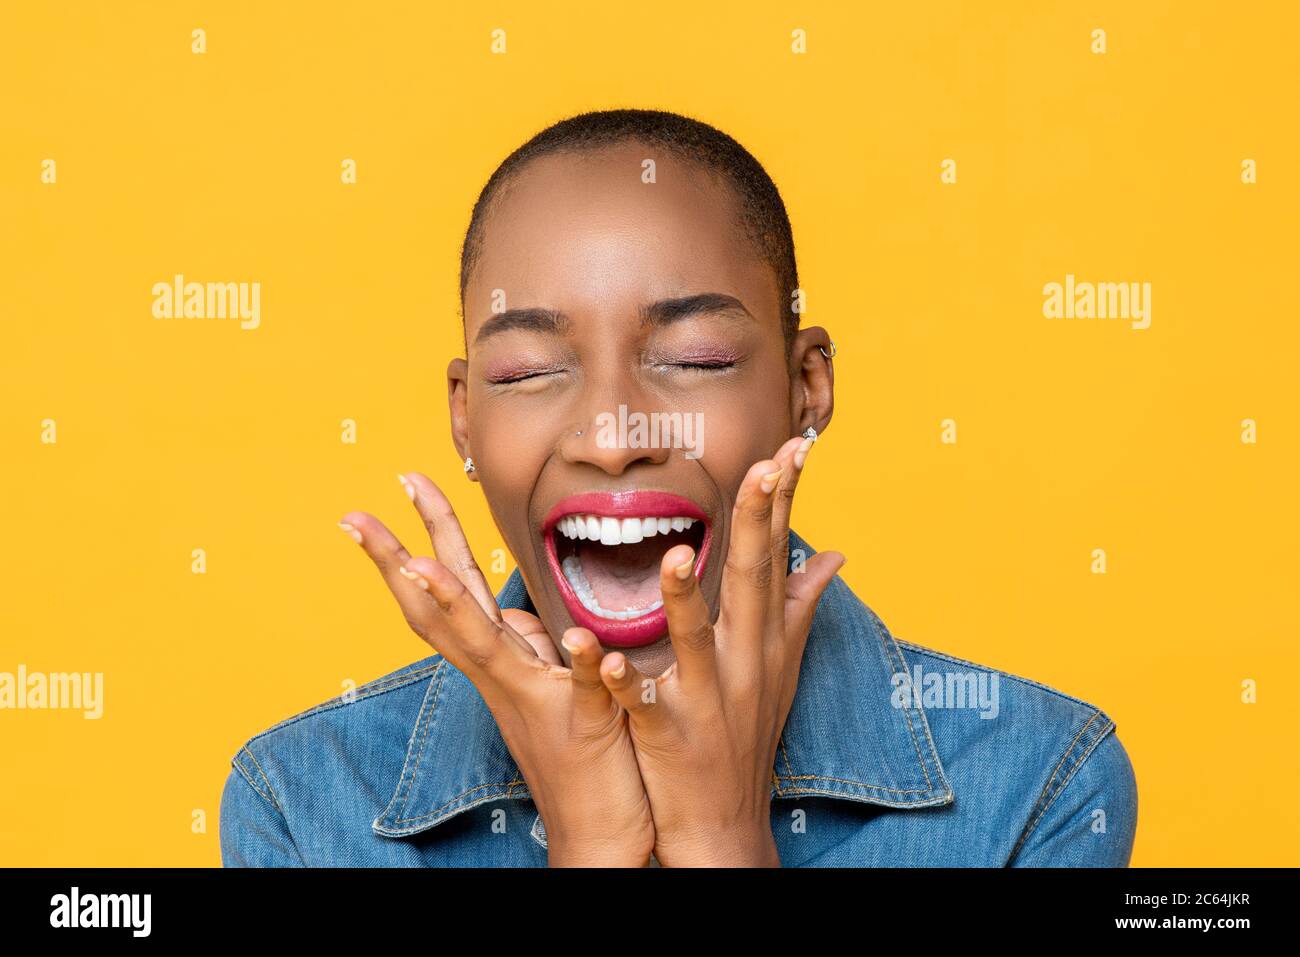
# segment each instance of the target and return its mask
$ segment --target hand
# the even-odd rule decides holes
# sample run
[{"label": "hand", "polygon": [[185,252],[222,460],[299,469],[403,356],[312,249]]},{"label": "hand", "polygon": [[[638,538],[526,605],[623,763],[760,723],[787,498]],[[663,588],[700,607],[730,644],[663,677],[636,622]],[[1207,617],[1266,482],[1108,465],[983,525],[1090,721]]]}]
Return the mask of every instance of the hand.
[{"label": "hand", "polygon": [[602,682],[599,672],[602,651],[593,633],[584,628],[568,628],[562,639],[573,660],[567,669],[539,618],[517,609],[500,610],[474,558],[450,502],[427,476],[414,472],[401,480],[428,530],[436,558],[413,557],[379,520],[364,512],[349,512],[341,524],[359,543],[378,568],[411,628],[473,682],[492,714],[525,779],[546,828],[550,865],[645,866],[654,843],[653,823],[622,710]]},{"label": "hand", "polygon": [[780,866],[770,819],[771,784],[777,744],[795,694],[802,657],[818,599],[846,559],[838,552],[819,552],[805,563],[801,574],[787,576],[789,515],[794,493],[811,441],[796,437],[785,444],[774,459],[757,463],[742,482],[735,503],[716,627],[693,572],[694,552],[687,544],[670,548],[661,562],[661,590],[676,661],[657,679],[646,678],[620,653],[610,652],[601,663],[600,674],[616,700],[627,710],[633,743],[656,827],[654,853],[662,866]]}]

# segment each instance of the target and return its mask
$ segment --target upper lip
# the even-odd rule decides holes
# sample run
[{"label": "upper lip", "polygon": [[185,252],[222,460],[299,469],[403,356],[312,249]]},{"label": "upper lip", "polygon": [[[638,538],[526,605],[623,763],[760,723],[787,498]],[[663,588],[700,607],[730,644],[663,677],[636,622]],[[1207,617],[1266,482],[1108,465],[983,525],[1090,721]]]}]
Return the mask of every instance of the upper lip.
[{"label": "upper lip", "polygon": [[610,492],[586,492],[569,496],[556,503],[547,514],[542,525],[542,533],[548,533],[560,519],[568,515],[589,514],[614,518],[641,517],[690,517],[708,522],[708,516],[696,503],[682,496],[662,491],[648,490],[629,490]]}]

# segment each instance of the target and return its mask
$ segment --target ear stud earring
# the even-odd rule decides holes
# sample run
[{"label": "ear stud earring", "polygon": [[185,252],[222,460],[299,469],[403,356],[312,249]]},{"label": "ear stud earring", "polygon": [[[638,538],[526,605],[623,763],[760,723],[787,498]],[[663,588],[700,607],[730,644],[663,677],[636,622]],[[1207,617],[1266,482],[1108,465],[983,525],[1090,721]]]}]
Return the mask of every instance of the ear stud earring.
[{"label": "ear stud earring", "polygon": [[471,457],[467,456],[464,461],[463,469],[467,473],[477,472],[476,467],[473,462]]},{"label": "ear stud earring", "polygon": [[802,437],[814,441],[816,441],[818,434],[815,428],[810,426],[802,433]]}]

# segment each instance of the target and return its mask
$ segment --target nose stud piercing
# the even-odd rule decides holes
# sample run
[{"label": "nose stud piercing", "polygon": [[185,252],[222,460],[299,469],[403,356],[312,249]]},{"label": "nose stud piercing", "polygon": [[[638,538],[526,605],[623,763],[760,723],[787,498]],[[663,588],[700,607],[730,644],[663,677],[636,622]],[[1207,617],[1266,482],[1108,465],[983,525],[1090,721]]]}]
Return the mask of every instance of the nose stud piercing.
[{"label": "nose stud piercing", "polygon": [[835,342],[831,339],[831,349],[829,354],[824,347],[819,346],[819,350],[823,355],[825,357],[829,359],[834,357],[838,352]]},{"label": "nose stud piercing", "polygon": [[466,473],[476,472],[477,470],[473,462],[471,457],[465,457],[463,468]]}]

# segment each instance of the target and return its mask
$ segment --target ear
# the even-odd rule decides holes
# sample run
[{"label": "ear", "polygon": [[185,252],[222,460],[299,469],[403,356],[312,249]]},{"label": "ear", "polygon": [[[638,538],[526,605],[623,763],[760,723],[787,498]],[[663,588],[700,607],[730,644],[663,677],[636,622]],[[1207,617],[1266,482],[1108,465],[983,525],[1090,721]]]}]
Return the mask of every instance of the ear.
[{"label": "ear", "polygon": [[[468,370],[467,360],[455,357],[449,364],[447,371],[448,397],[451,433],[458,456],[462,461],[470,455],[467,410]],[[477,474],[469,471],[465,476],[472,481],[478,481]]]},{"label": "ear", "polygon": [[820,434],[825,433],[833,413],[834,401],[832,361],[828,356],[833,350],[829,335],[823,327],[809,327],[798,330],[790,354],[791,390],[791,422],[795,424],[796,432],[801,433],[811,426]]}]

